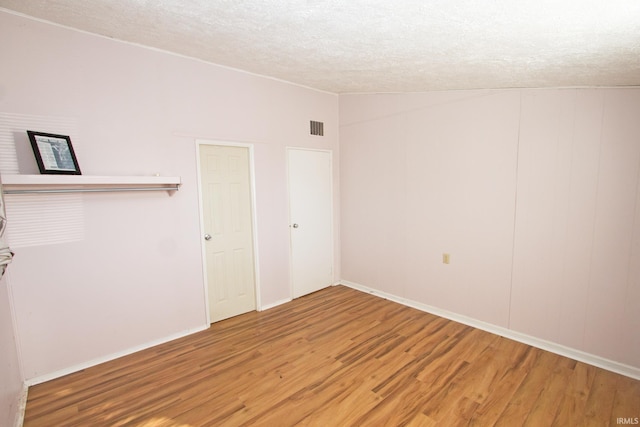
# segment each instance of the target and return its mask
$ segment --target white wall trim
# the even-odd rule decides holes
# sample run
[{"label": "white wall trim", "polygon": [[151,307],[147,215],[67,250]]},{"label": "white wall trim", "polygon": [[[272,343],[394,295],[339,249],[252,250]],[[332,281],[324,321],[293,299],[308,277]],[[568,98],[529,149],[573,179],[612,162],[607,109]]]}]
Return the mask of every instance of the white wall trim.
[{"label": "white wall trim", "polygon": [[16,414],[15,423],[14,422],[15,427],[22,427],[24,422],[24,417],[25,415],[28,396],[28,386],[25,382],[18,398],[17,403],[17,410]]},{"label": "white wall trim", "polygon": [[418,302],[380,291],[350,281],[342,280],[339,284],[392,301],[460,323],[535,347],[547,351],[582,362],[635,379],[640,380],[640,368],[634,367],[604,358],[572,348],[568,347],[495,325]]},{"label": "white wall trim", "polygon": [[233,67],[178,53],[129,41],[115,39],[111,37],[90,32],[80,29],[32,16],[27,14],[2,7],[0,7],[0,11],[26,19],[65,29],[71,31],[81,33],[93,37],[104,39],[117,43],[136,47],[142,49],[180,58],[204,64],[226,70],[237,72],[243,74],[277,82],[314,91],[331,95],[338,97],[340,94],[328,90],[320,89],[271,76],[261,74]]},{"label": "white wall trim", "polygon": [[287,298],[285,299],[279,300],[275,302],[268,304],[262,305],[261,309],[257,311],[264,311],[291,302],[292,300],[291,298]]},{"label": "white wall trim", "polygon": [[162,344],[208,329],[210,325],[206,324],[199,327],[189,329],[155,340],[114,353],[85,362],[60,370],[25,380],[25,386],[31,386],[46,382],[73,373],[125,356]]}]

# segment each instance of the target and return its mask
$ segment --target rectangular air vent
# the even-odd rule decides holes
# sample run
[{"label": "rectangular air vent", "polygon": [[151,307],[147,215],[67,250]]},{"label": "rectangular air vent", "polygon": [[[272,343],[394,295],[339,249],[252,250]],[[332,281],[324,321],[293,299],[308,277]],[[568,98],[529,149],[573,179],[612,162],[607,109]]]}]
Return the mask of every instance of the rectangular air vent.
[{"label": "rectangular air vent", "polygon": [[313,135],[323,136],[323,130],[324,124],[323,122],[315,121],[310,121],[310,134]]}]

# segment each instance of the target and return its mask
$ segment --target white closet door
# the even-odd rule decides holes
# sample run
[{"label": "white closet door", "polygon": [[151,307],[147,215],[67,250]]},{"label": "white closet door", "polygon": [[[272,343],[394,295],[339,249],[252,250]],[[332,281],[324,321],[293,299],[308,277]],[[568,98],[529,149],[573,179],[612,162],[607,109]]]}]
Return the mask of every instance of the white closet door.
[{"label": "white closet door", "polygon": [[331,151],[288,148],[288,167],[291,249],[291,269],[292,293],[294,298],[320,290],[333,284],[333,235],[332,212],[332,155]]},{"label": "white closet door", "polygon": [[202,198],[207,284],[210,322],[214,322],[257,309],[256,308],[252,208],[249,149],[245,147],[206,145],[201,145],[200,150],[200,167]]}]

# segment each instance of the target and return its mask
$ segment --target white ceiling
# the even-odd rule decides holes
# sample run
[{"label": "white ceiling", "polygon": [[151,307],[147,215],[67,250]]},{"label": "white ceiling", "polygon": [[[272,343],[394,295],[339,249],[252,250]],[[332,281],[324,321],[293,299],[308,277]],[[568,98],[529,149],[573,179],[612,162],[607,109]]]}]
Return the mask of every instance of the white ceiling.
[{"label": "white ceiling", "polygon": [[527,87],[640,86],[640,0],[215,0],[0,0],[0,7],[70,27],[191,57],[335,93],[370,92],[398,92],[455,89]]}]

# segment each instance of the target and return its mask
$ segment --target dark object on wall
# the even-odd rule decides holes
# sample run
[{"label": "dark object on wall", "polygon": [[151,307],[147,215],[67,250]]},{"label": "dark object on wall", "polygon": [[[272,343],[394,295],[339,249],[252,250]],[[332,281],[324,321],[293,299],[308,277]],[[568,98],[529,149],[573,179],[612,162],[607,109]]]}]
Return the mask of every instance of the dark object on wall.
[{"label": "dark object on wall", "polygon": [[46,133],[41,132],[27,131],[36,159],[41,174],[60,174],[81,175],[81,173],[69,136]]},{"label": "dark object on wall", "polygon": [[310,121],[310,134],[312,135],[323,136],[324,132],[324,124],[323,122],[315,121]]}]

